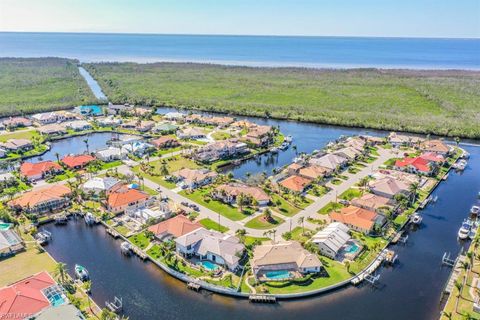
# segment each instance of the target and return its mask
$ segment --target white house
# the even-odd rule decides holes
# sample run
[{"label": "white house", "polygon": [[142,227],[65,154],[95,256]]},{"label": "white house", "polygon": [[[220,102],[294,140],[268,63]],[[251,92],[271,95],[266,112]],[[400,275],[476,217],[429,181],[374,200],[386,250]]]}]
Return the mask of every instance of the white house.
[{"label": "white house", "polygon": [[182,113],[176,112],[169,112],[163,116],[165,120],[166,119],[169,120],[173,120],[177,121],[178,120],[182,120],[184,119],[186,115]]},{"label": "white house", "polygon": [[313,236],[311,242],[317,245],[322,255],[324,255],[332,259],[335,259],[337,255],[342,249],[350,240],[351,238],[349,234],[349,228],[342,223],[338,222],[333,222],[326,227],[322,230],[318,232]]},{"label": "white house", "polygon": [[244,252],[245,248],[238,238],[234,236],[203,228],[199,228],[175,239],[177,253],[187,258],[193,256],[203,260],[210,261],[218,265],[221,265],[232,271],[236,270],[239,265],[240,258]]},{"label": "white house", "polygon": [[154,220],[157,221],[161,219],[165,219],[169,218],[172,212],[168,204],[164,202],[159,202],[157,206],[146,207],[142,208],[135,208],[125,209],[125,213],[129,216],[143,224],[150,220]]},{"label": "white house", "polygon": [[[4,230],[0,230],[0,257],[7,256],[19,251],[23,250],[24,246],[23,241],[19,235],[11,228],[14,225],[11,225]],[[1,220],[0,223],[4,224]]]},{"label": "white house", "polygon": [[83,120],[79,120],[75,121],[67,122],[65,125],[66,127],[75,131],[79,131],[88,130],[92,129],[92,125],[87,121]]},{"label": "white house", "polygon": [[96,157],[97,158],[105,162],[109,162],[117,160],[121,160],[124,156],[121,149],[116,147],[107,147],[109,148],[99,150],[95,153]]},{"label": "white house", "polygon": [[148,143],[143,142],[139,141],[141,142],[135,142],[131,144],[126,144],[122,146],[121,151],[123,155],[133,154],[137,156],[142,156],[149,152],[149,151],[154,149],[154,146]]},{"label": "white house", "polygon": [[95,195],[99,195],[101,192],[105,192],[105,194],[108,194],[114,190],[122,185],[122,183],[118,180],[112,177],[96,177],[87,181],[83,184],[82,189],[87,193],[91,193],[92,191]]}]

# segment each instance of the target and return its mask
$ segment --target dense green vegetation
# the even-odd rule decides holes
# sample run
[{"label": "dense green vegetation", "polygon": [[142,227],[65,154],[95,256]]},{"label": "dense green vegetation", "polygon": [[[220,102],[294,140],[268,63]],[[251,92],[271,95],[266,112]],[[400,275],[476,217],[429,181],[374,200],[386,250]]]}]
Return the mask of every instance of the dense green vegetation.
[{"label": "dense green vegetation", "polygon": [[77,61],[73,60],[57,58],[0,58],[0,116],[18,115],[24,113],[31,113],[50,110],[63,109],[74,106],[97,102],[84,79],[80,74],[77,67]]},{"label": "dense green vegetation", "polygon": [[161,106],[176,106],[194,109],[221,111],[237,114],[268,116],[306,121],[383,129],[433,133],[452,136],[480,138],[480,73],[464,71],[423,71],[358,69],[344,70],[321,70],[290,68],[255,68],[183,63],[165,63],[145,64],[123,63],[88,64],[88,69],[112,101],[142,103]]}]

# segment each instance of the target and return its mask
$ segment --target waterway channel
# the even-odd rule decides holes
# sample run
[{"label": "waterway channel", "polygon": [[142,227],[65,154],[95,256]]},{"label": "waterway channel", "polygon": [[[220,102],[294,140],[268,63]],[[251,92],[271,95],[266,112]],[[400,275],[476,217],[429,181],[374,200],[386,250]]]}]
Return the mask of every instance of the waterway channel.
[{"label": "waterway channel", "polygon": [[[424,219],[420,229],[410,231],[408,244],[392,247],[399,254],[399,262],[394,268],[381,268],[380,284],[376,289],[366,285],[350,287],[310,298],[281,302],[274,305],[255,305],[246,301],[203,292],[197,293],[187,290],[185,284],[167,275],[151,263],[121,256],[119,242],[108,236],[102,226],[88,227],[81,221],[71,222],[66,226],[48,225],[44,227],[53,233],[53,241],[45,248],[57,260],[67,263],[71,272],[75,263],[85,265],[91,273],[93,297],[100,306],[115,295],[123,297],[125,314],[132,320],[139,319],[295,319],[321,318],[326,319],[437,319],[440,312],[440,295],[451,269],[441,266],[441,258],[445,250],[457,254],[462,244],[455,239],[458,228],[468,213],[470,207],[477,199],[477,194],[480,189],[480,147],[469,146],[465,148],[471,153],[469,165],[463,173],[451,173],[447,181],[440,184],[433,194],[438,195],[438,202],[429,206],[422,211]],[[376,134],[380,132],[276,120],[250,119],[256,122],[279,126],[283,133],[292,135],[298,152],[310,152],[343,135],[365,133]],[[243,177],[246,172],[255,173],[265,171],[270,174],[272,169],[288,163],[295,157],[295,151],[291,148],[273,157],[265,156],[258,162],[252,160],[232,169],[236,177]],[[158,111],[164,113],[167,109]]]}]

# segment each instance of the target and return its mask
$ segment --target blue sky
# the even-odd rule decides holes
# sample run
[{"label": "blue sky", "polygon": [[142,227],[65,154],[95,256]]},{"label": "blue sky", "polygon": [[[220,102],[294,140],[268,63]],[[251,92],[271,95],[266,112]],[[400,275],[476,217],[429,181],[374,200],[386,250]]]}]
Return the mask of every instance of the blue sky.
[{"label": "blue sky", "polygon": [[207,34],[290,35],[359,36],[467,37],[480,38],[480,0],[301,0],[109,0],[0,0],[0,31],[96,32]]}]

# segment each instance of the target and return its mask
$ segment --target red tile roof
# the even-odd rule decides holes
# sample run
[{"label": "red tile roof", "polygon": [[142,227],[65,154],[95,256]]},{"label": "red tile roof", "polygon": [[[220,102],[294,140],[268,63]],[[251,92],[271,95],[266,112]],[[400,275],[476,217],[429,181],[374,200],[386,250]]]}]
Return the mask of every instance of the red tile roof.
[{"label": "red tile roof", "polygon": [[42,188],[38,188],[23,194],[19,197],[10,201],[9,204],[10,206],[26,208],[28,207],[31,208],[41,203],[57,199],[63,198],[71,193],[71,189],[66,186],[62,185],[53,185],[46,187]]},{"label": "red tile roof", "polygon": [[44,162],[32,163],[28,162],[22,163],[21,167],[20,168],[20,172],[22,176],[29,177],[36,176],[40,174],[44,174],[51,171],[61,171],[62,167],[57,163],[52,161],[42,161]]},{"label": "red tile roof", "polygon": [[42,292],[42,290],[57,284],[47,272],[42,272],[0,289],[0,315],[7,315],[22,314],[23,316],[18,318],[26,318],[35,314],[46,308],[50,307],[50,303],[49,301]]},{"label": "red tile roof", "polygon": [[151,143],[157,147],[161,147],[168,144],[175,145],[179,145],[179,143],[175,138],[166,136],[163,136],[159,138],[151,141]]},{"label": "red tile roof", "polygon": [[332,220],[344,223],[344,224],[351,225],[364,230],[369,230],[373,227],[375,218],[378,216],[375,212],[353,206],[349,206],[344,208],[343,208],[338,212],[332,211],[329,215]]},{"label": "red tile roof", "polygon": [[174,217],[154,225],[149,227],[148,230],[152,232],[157,235],[162,234],[168,234],[174,237],[178,237],[184,235],[202,227],[199,223],[195,223],[191,221],[186,217],[182,215],[178,215]]},{"label": "red tile roof", "polygon": [[441,155],[431,152],[427,152],[420,155],[420,158],[424,159],[430,162],[435,162],[440,163],[445,161],[445,158]]},{"label": "red tile roof", "polygon": [[149,195],[143,192],[136,189],[129,189],[124,187],[117,190],[109,195],[107,201],[110,208],[116,208],[124,206],[134,202],[145,200],[149,199]]},{"label": "red tile roof", "polygon": [[64,157],[61,161],[69,168],[82,167],[92,161],[96,158],[90,155],[75,155],[71,156],[69,155]]},{"label": "red tile roof", "polygon": [[408,157],[401,160],[396,160],[395,165],[396,167],[400,168],[409,166],[413,166],[415,168],[419,171],[424,172],[430,172],[431,170],[430,166],[429,165],[430,162],[420,157],[408,158]]},{"label": "red tile roof", "polygon": [[296,175],[292,175],[285,179],[280,182],[280,185],[290,190],[297,192],[303,192],[306,186],[310,184],[312,180],[301,177]]}]

